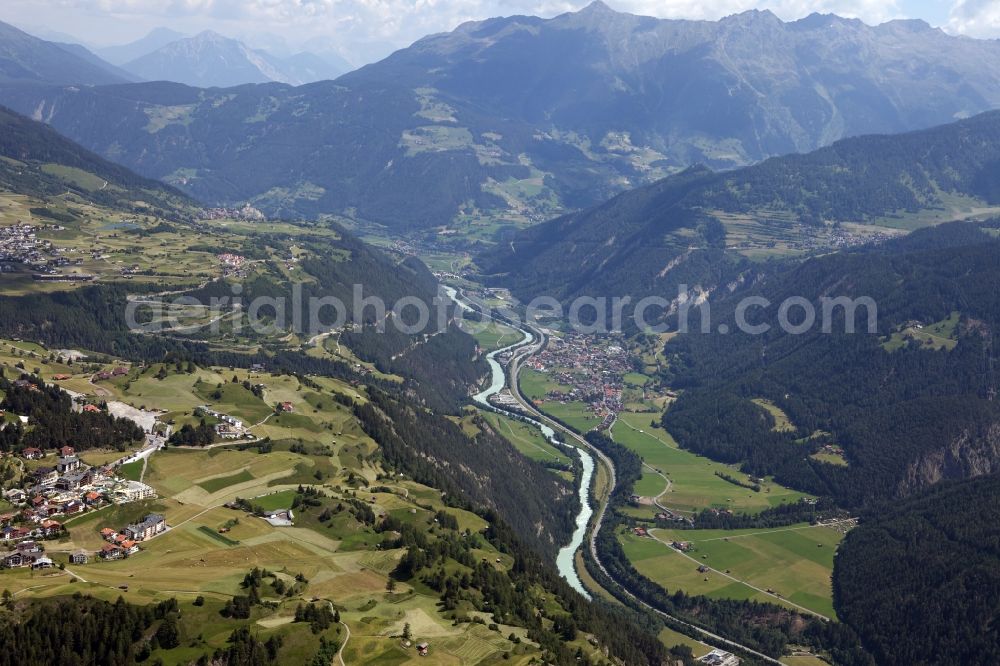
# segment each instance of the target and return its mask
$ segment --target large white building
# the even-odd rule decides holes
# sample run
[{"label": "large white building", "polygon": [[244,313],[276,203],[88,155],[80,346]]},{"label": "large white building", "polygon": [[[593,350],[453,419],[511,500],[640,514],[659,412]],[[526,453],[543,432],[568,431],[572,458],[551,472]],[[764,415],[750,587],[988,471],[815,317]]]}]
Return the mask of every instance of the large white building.
[{"label": "large white building", "polygon": [[710,666],[739,666],[741,660],[733,654],[719,649],[714,649],[699,659],[699,661]]},{"label": "large white building", "polygon": [[155,490],[151,487],[141,482],[129,480],[122,484],[115,487],[113,492],[116,502],[133,502],[138,500],[155,498],[157,495]]}]

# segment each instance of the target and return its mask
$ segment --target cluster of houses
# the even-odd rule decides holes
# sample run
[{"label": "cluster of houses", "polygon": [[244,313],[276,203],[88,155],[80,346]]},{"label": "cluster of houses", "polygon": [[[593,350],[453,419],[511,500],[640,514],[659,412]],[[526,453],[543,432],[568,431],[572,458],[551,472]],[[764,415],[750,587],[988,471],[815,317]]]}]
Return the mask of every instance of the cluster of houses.
[{"label": "cluster of houses", "polygon": [[107,370],[103,370],[97,373],[93,377],[93,381],[106,381],[113,378],[123,376],[128,374],[128,368],[122,366],[118,366],[109,371]]},{"label": "cluster of houses", "polygon": [[218,257],[222,265],[224,277],[246,277],[246,272],[247,262],[245,256],[229,253],[222,253]]},{"label": "cluster of houses", "polygon": [[46,556],[42,546],[34,540],[18,542],[10,552],[0,553],[0,564],[6,568],[16,568],[29,567],[33,569],[45,569],[52,568],[54,564],[52,560]]},{"label": "cluster of houses", "polygon": [[[29,539],[50,538],[59,534],[63,527],[54,518],[62,516],[73,516],[109,503],[122,504],[156,497],[156,491],[146,484],[117,477],[110,467],[87,466],[76,456],[73,447],[63,446],[53,466],[44,465],[32,470],[25,487],[7,489],[2,496],[18,509],[0,516],[0,536],[7,545]],[[25,448],[21,455],[30,461],[44,458],[44,452],[36,448]]]},{"label": "cluster of houses", "polygon": [[233,219],[247,221],[262,221],[267,219],[263,212],[248,203],[241,207],[219,207],[203,209],[199,214],[200,219],[208,220]]},{"label": "cluster of houses", "polygon": [[662,507],[661,511],[656,513],[654,517],[657,522],[667,522],[684,523],[692,526],[694,522],[690,517],[686,517],[676,513],[668,509]]},{"label": "cluster of houses", "polygon": [[821,447],[819,453],[826,454],[843,458],[844,456],[844,451],[842,447],[836,444],[826,444]]},{"label": "cluster of houses", "polygon": [[166,531],[167,527],[163,516],[156,514],[149,514],[141,522],[125,526],[122,530],[117,531],[109,527],[103,528],[100,533],[102,537],[107,543],[103,545],[98,555],[105,560],[116,560],[126,558],[140,551],[139,542],[146,541]]},{"label": "cluster of houses", "polygon": [[230,253],[223,253],[218,256],[219,260],[225,265],[230,267],[237,268],[241,267],[245,262],[246,260],[244,256]]},{"label": "cluster of houses", "polygon": [[607,428],[623,408],[623,376],[630,371],[629,356],[626,350],[618,344],[601,340],[595,340],[593,336],[578,334],[568,334],[561,338],[551,337],[545,349],[525,362],[525,366],[541,372],[551,373],[552,379],[569,389],[549,392],[544,399],[557,402],[587,402],[590,411],[603,420],[600,428]]},{"label": "cluster of houses", "polygon": [[61,265],[65,260],[60,261],[59,250],[53,246],[50,241],[39,239],[38,232],[46,229],[60,230],[58,226],[41,226],[19,223],[0,228],[0,263],[7,262],[14,264],[26,265],[35,270],[44,271],[54,270],[55,265]]}]

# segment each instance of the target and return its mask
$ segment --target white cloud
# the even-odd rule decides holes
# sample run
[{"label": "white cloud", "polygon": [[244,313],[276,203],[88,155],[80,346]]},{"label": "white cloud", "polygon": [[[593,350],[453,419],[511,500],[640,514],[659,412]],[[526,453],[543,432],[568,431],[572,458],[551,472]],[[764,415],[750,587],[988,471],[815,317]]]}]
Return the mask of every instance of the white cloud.
[{"label": "white cloud", "polygon": [[964,34],[975,37],[1000,37],[1000,3],[995,0],[957,0],[952,10],[946,27],[949,32]]},{"label": "white cloud", "polygon": [[718,0],[714,2],[699,0],[612,0],[612,5],[622,10],[664,18],[717,19],[723,16],[752,9],[769,9],[784,20],[794,20],[814,12],[823,13],[833,13],[850,18],[859,18],[870,24],[875,24],[899,17],[897,0]]}]

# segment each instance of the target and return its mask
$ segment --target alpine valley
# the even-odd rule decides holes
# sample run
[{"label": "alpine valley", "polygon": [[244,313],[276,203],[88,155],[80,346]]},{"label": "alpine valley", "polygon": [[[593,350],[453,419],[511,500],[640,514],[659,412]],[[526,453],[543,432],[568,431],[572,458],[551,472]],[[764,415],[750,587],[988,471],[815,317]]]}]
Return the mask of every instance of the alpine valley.
[{"label": "alpine valley", "polygon": [[[818,13],[787,21],[762,8],[711,21],[649,18],[616,11],[599,2],[552,18],[516,16],[463,23],[351,71],[335,39],[221,33],[266,9],[280,31],[289,11],[320,22],[326,14],[311,3],[159,7],[129,2],[129,11],[166,25],[128,43],[95,46],[45,30],[52,41],[0,24],[0,666],[378,664],[663,666],[986,665],[1000,664],[1000,376],[1000,41],[949,34],[916,18],[879,24]],[[117,17],[97,2],[93,17]]]}]

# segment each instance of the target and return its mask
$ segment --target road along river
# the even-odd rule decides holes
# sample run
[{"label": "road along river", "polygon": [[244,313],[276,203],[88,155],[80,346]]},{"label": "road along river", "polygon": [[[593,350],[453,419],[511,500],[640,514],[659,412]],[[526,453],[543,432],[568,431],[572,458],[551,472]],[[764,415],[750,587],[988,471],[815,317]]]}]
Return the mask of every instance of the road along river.
[{"label": "road along river", "polygon": [[[594,472],[596,455],[609,475],[608,493],[616,486],[616,472],[613,461],[578,434],[560,425],[539,411],[520,393],[517,377],[521,362],[543,348],[545,340],[543,332],[529,325],[517,326],[502,320],[502,324],[520,331],[523,337],[521,341],[489,353],[487,357],[491,370],[491,382],[489,387],[474,396],[474,400],[486,409],[525,420],[524,416],[496,408],[488,402],[488,397],[497,393],[507,386],[524,411],[535,416],[526,420],[538,427],[550,441],[555,441],[553,425],[559,429],[580,456],[582,471],[579,487],[581,509],[576,521],[576,528],[569,543],[560,550],[557,556],[557,569],[570,585],[588,599],[592,598],[580,579],[575,566],[575,554],[583,545],[589,523],[594,514],[590,501],[590,487]],[[741,650],[769,664],[784,666],[783,662],[655,608],[635,596],[633,592],[615,582],[616,587],[635,603],[686,628],[689,635],[707,639],[710,644]],[[598,511],[588,545],[592,560],[608,579],[615,581],[599,560],[596,544],[597,535],[608,506],[607,497],[597,498]],[[443,290],[463,311],[474,310],[454,288],[444,285]],[[496,356],[505,352],[513,353],[506,369],[496,360]]]},{"label": "road along river", "polygon": [[[516,375],[509,378],[505,369],[496,357],[505,352],[514,352],[518,359],[533,353],[540,348],[542,339],[540,334],[514,326],[509,322],[501,322],[506,326],[517,329],[522,335],[521,340],[505,347],[489,352],[487,358],[491,371],[491,380],[489,386],[473,397],[474,401],[486,409],[527,422],[539,428],[545,438],[558,447],[565,445],[556,439],[553,428],[536,420],[498,408],[489,402],[489,398],[504,389],[510,381],[514,395],[519,395],[516,386]],[[578,487],[580,510],[575,519],[575,528],[570,541],[557,554],[556,565],[560,574],[576,590],[587,599],[592,598],[577,574],[575,563],[575,554],[582,547],[593,512],[590,502],[590,486],[593,478],[595,463],[589,452],[581,447],[573,446],[580,459],[581,471]],[[444,292],[464,311],[473,310],[452,287],[443,287]],[[507,368],[519,367],[512,358]]]}]

